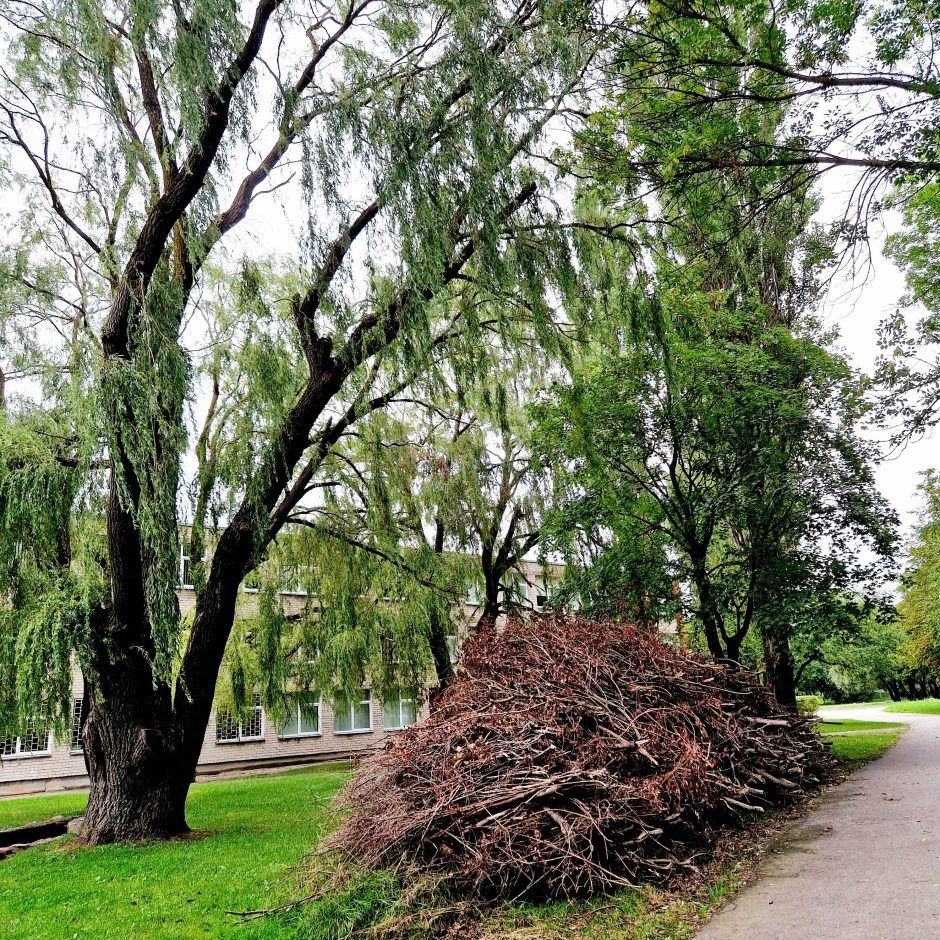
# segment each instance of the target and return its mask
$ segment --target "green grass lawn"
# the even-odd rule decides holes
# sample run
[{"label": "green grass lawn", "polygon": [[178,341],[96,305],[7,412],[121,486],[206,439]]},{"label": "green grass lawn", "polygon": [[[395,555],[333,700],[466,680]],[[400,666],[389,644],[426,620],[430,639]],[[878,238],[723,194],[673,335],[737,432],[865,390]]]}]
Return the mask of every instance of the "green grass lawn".
[{"label": "green grass lawn", "polygon": [[920,714],[940,714],[940,699],[925,699],[923,700],[892,702],[885,707],[885,711],[891,713]]},{"label": "green grass lawn", "polygon": [[822,706],[820,710],[822,712],[829,710],[835,710],[856,709],[876,707],[883,707],[891,703],[889,698],[864,702],[859,702],[843,704],[831,704]]},{"label": "green grass lawn", "polygon": [[[225,910],[266,909],[296,897],[300,877],[296,865],[336,821],[329,803],[349,774],[345,766],[327,765],[289,774],[253,777],[193,785],[186,814],[195,833],[194,838],[136,846],[72,847],[61,841],[23,851],[0,863],[0,935],[6,940],[96,940],[102,938],[165,940],[236,937],[245,940],[286,936],[283,925],[270,918],[245,924]],[[71,794],[0,802],[0,827],[80,811],[85,797]]]},{"label": "green grass lawn", "polygon": [[43,821],[58,815],[69,816],[82,814],[87,802],[87,794],[83,793],[67,794],[0,800],[0,829],[10,828],[33,822]]},{"label": "green grass lawn", "polygon": [[829,740],[833,753],[850,768],[875,759],[883,755],[900,737],[903,730],[899,730],[895,733],[877,734],[857,734],[830,737]]},{"label": "green grass lawn", "polygon": [[866,721],[847,719],[839,720],[835,720],[819,722],[817,729],[821,734],[889,729],[901,729],[905,727],[904,723],[897,722]]}]

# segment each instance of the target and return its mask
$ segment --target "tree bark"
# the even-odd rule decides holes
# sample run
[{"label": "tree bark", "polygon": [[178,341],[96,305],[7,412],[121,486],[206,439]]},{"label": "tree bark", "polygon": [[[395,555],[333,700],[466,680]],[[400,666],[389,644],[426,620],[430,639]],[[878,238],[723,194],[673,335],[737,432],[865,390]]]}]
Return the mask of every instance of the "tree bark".
[{"label": "tree bark", "polygon": [[429,643],[435,666],[435,670],[438,683],[438,692],[442,692],[452,681],[454,674],[453,665],[451,661],[450,650],[447,644],[447,637],[444,620],[439,609],[435,606],[431,611],[429,635]]},{"label": "tree bark", "polygon": [[185,816],[186,797],[195,772],[195,763],[186,760],[181,753],[176,727],[168,708],[158,706],[148,719],[139,706],[146,697],[146,689],[135,688],[136,683],[127,683],[126,692],[137,704],[120,697],[95,702],[90,711],[83,736],[83,741],[91,788],[82,830],[84,838],[93,845],[176,836],[189,831]]},{"label": "tree bark", "polygon": [[726,653],[721,641],[720,631],[721,619],[715,603],[704,557],[700,559],[693,558],[692,571],[692,576],[699,599],[699,617],[701,621],[710,653],[716,661],[726,658]]},{"label": "tree bark", "polygon": [[792,711],[797,711],[796,688],[793,657],[785,630],[779,624],[769,623],[762,626],[762,636],[767,683],[780,705]]}]

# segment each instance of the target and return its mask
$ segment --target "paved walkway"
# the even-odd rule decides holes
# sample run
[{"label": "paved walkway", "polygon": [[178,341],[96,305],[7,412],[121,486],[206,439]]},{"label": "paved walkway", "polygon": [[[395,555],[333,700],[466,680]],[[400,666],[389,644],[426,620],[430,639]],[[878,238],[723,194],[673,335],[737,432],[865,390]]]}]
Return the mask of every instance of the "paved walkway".
[{"label": "paved walkway", "polygon": [[903,721],[911,726],[892,749],[825,795],[816,809],[794,825],[762,865],[759,879],[743,891],[697,935],[699,940],[932,940],[940,937],[940,716],[885,714],[880,707],[826,712],[826,717]]}]

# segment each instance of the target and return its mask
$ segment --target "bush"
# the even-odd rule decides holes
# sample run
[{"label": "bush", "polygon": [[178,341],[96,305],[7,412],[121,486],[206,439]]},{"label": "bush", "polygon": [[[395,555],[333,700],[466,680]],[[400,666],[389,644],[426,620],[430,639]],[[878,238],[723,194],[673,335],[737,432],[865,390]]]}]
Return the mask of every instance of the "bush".
[{"label": "bush", "polygon": [[823,705],[824,701],[822,697],[815,695],[800,695],[796,697],[798,711],[801,716],[811,716],[816,714]]},{"label": "bush", "polygon": [[585,896],[641,880],[661,880],[698,866],[720,827],[756,817],[764,808],[799,797],[831,767],[831,756],[809,721],[781,711],[750,672],[685,654],[637,628],[554,614],[510,621],[501,633],[489,628],[465,645],[462,670],[427,721],[394,737],[348,786],[344,803],[354,811],[330,843],[364,872],[392,867],[442,879],[462,898]]}]

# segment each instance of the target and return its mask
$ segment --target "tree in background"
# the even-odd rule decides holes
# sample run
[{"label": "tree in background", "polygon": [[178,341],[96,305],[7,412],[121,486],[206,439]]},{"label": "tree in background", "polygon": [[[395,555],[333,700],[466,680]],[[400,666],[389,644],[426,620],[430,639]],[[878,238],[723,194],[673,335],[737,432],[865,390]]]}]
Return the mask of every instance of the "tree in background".
[{"label": "tree in background", "polygon": [[[648,609],[659,620],[676,609],[678,584],[714,658],[740,661],[744,639],[758,625],[767,680],[783,704],[795,705],[796,666],[790,645],[796,624],[812,619],[828,597],[877,576],[892,552],[894,517],[874,487],[871,465],[877,454],[859,438],[856,427],[867,412],[862,385],[817,326],[810,312],[819,292],[818,271],[831,257],[828,243],[808,222],[815,205],[807,190],[811,177],[786,174],[792,191],[781,190],[782,171],[772,167],[744,168],[713,186],[661,186],[654,202],[635,187],[630,139],[599,121],[584,152],[596,182],[585,189],[584,211],[605,212],[635,235],[636,246],[613,251],[608,242],[589,262],[598,291],[596,318],[610,331],[579,363],[573,382],[542,415],[548,451],[575,461],[561,491],[562,516],[575,538],[561,539],[567,550],[583,556],[592,547],[607,587],[628,583],[633,617]],[[728,100],[704,117],[694,113],[664,129],[658,140],[644,135],[648,114],[657,114],[665,104],[636,96],[618,102],[627,121],[637,120],[642,150],[654,163],[666,163],[681,139],[690,147],[732,125],[772,138],[785,113]],[[874,551],[871,564],[857,561],[860,544]],[[604,544],[588,547],[583,532],[600,533]],[[768,207],[758,220],[751,213],[757,202]]]},{"label": "tree in background", "polygon": [[[729,2],[722,0],[688,0],[652,6],[641,23],[624,22],[619,31],[620,47],[612,80],[621,93],[606,119],[620,125],[633,143],[629,153],[612,153],[615,160],[658,186],[693,187],[755,168],[777,168],[779,186],[756,194],[755,210],[811,179],[833,171],[848,174],[854,185],[844,219],[843,234],[864,240],[870,214],[881,210],[880,198],[898,182],[934,183],[940,170],[937,130],[940,125],[940,88],[933,40],[940,25],[936,6],[923,0],[878,0],[869,4],[807,0],[783,6],[770,0]],[[730,108],[750,114],[749,122],[714,121],[714,113]],[[763,116],[774,117],[784,107],[789,117],[768,137]],[[677,132],[692,120],[708,126],[711,132],[689,137]],[[660,147],[664,137],[672,145],[668,160],[647,152],[646,140]],[[625,112],[622,103],[639,99],[654,105]]]},{"label": "tree in background", "polygon": [[[509,321],[524,309],[530,339],[551,345],[553,304],[571,288],[560,209],[547,198],[554,173],[546,131],[582,94],[596,51],[592,6],[480,1],[412,5],[369,0],[336,6],[301,0],[261,0],[238,10],[216,0],[190,4],[22,3],[1,25],[8,61],[0,79],[0,132],[7,150],[2,180],[7,199],[25,206],[7,225],[0,295],[5,410],[0,419],[0,591],[2,595],[2,725],[11,731],[30,715],[62,727],[68,720],[67,684],[74,652],[83,670],[90,710],[82,733],[92,787],[83,831],[91,842],[166,836],[186,830],[185,805],[243,583],[299,504],[321,486],[322,463],[346,430],[406,388],[430,383],[446,358],[451,369],[471,374],[481,321]],[[284,192],[274,225],[288,240],[282,261],[234,263],[223,251],[263,197]],[[191,553],[197,602],[184,634],[176,600],[180,504],[193,506]]]},{"label": "tree in background", "polygon": [[[940,475],[934,470],[924,474],[920,489],[924,499],[922,518],[909,554],[910,566],[902,581],[902,597],[898,605],[899,625],[907,637],[909,666],[922,672],[926,679],[933,682],[934,690],[940,673]],[[917,691],[916,680],[910,691]]]},{"label": "tree in background", "polygon": [[[529,425],[521,401],[533,390],[520,356],[501,346],[509,371],[490,393],[485,385],[468,395],[438,387],[427,401],[405,393],[357,425],[356,432],[343,438],[324,462],[322,499],[299,506],[289,516],[290,534],[282,536],[270,554],[281,561],[267,568],[277,579],[279,571],[297,572],[311,598],[302,616],[306,655],[311,658],[316,687],[344,692],[361,687],[366,677],[383,693],[404,687],[412,696],[423,692],[432,673],[440,689],[452,679],[455,645],[484,619],[492,621],[515,602],[511,586],[521,564],[539,542],[543,482],[528,448]],[[294,634],[287,633],[283,654],[288,664],[299,648]],[[252,639],[266,635],[252,630]]]}]

